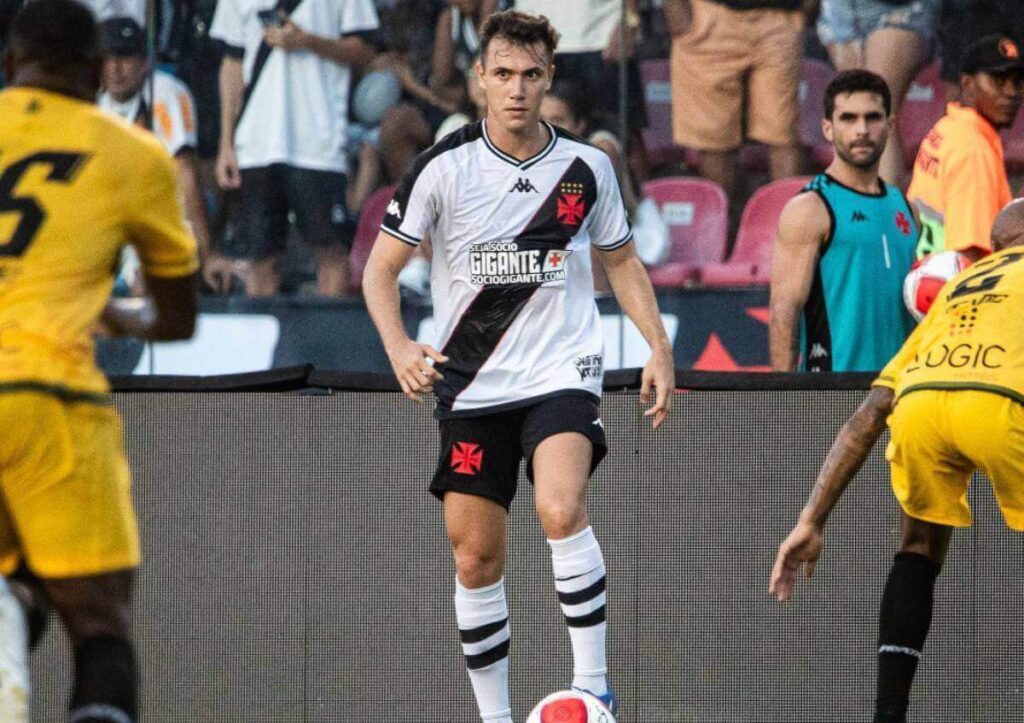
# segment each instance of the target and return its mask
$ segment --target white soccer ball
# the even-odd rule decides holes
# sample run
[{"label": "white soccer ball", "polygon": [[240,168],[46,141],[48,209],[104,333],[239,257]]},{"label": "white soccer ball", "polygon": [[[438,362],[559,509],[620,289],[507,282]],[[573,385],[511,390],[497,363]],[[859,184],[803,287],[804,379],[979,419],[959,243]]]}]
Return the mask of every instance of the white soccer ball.
[{"label": "white soccer ball", "polygon": [[601,701],[591,694],[576,690],[563,690],[548,695],[535,706],[527,719],[527,723],[616,723],[615,717]]},{"label": "white soccer ball", "polygon": [[925,257],[915,263],[905,278],[903,286],[903,294],[905,305],[912,316],[918,321],[924,318],[946,282],[953,278],[970,265],[971,261],[968,257],[958,251],[943,251]]}]

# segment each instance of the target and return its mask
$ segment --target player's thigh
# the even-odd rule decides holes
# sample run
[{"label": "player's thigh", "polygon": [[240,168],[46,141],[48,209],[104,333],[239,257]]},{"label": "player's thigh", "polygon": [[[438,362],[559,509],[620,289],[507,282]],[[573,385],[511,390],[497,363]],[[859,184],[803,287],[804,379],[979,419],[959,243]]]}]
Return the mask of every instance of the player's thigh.
[{"label": "player's thigh", "polygon": [[799,109],[798,100],[803,21],[800,12],[777,11],[770,13],[763,13],[755,27],[758,38],[755,55],[748,80],[748,136],[752,139],[772,146],[785,146],[798,144]]},{"label": "player's thigh", "polygon": [[743,33],[737,33],[731,18],[735,12],[706,0],[693,0],[693,21],[687,32],[673,39],[670,62],[673,136],[676,142],[699,150],[722,151],[739,147],[743,139],[744,78],[749,68],[751,50]]},{"label": "player's thigh", "polygon": [[237,249],[239,255],[256,260],[260,260],[280,255],[285,250],[288,228],[288,209],[285,191],[285,178],[282,165],[274,164],[269,166],[241,169],[242,186],[236,193],[232,209],[232,223],[234,238],[231,246]]},{"label": "player's thigh", "polygon": [[131,569],[86,576],[44,580],[43,584],[49,599],[64,625],[73,646],[86,638],[104,636],[131,638],[131,599],[135,572]]},{"label": "player's thigh", "polygon": [[590,396],[568,394],[550,398],[529,408],[522,428],[522,444],[527,465],[527,476],[534,483],[539,504],[546,495],[555,494],[583,495],[588,479],[607,453],[607,443],[598,401]]},{"label": "player's thigh", "polygon": [[86,402],[65,403],[45,395],[31,395],[37,398],[25,402],[24,428],[32,430],[33,439],[20,445],[21,457],[16,460],[6,459],[3,467],[4,497],[17,536],[19,551],[29,568],[42,579],[93,575],[132,568],[139,563],[140,548],[130,486],[130,477],[124,454],[120,419],[111,405]]},{"label": "player's thigh", "polygon": [[964,390],[950,393],[955,395],[958,445],[984,473],[989,480],[1008,526],[1019,531],[1024,531],[1024,405],[1003,395],[975,390]]},{"label": "player's thigh", "polygon": [[966,495],[975,466],[958,448],[953,438],[948,392],[940,390],[920,390],[899,399],[890,421],[891,437],[886,453],[891,469],[891,482],[894,493],[905,513],[911,517],[936,524],[957,527],[970,526],[972,519]]},{"label": "player's thigh", "polygon": [[520,437],[523,414],[522,410],[439,421],[440,445],[437,465],[430,486],[430,492],[443,501],[450,491],[488,499],[507,510],[515,496],[520,463],[523,455]]},{"label": "player's thigh", "polygon": [[328,247],[351,247],[355,225],[348,212],[346,204],[346,191],[347,181],[345,173],[288,167],[286,173],[286,190],[288,204],[295,213],[296,224],[306,242],[317,248]]}]

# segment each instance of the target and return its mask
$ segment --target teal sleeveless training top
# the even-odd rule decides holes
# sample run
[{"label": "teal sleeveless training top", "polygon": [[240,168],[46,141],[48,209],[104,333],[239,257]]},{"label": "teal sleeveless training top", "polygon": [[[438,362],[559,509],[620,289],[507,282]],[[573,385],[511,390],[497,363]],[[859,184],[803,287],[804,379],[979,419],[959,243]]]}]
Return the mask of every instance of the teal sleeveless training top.
[{"label": "teal sleeveless training top", "polygon": [[900,190],[881,181],[878,194],[865,194],[847,187],[826,174],[818,174],[802,191],[816,193],[824,202],[830,213],[830,232],[820,252],[811,289],[803,314],[802,368],[808,371],[880,371],[902,346],[916,324],[904,305],[902,290],[904,279],[914,261],[919,231],[908,203]]}]

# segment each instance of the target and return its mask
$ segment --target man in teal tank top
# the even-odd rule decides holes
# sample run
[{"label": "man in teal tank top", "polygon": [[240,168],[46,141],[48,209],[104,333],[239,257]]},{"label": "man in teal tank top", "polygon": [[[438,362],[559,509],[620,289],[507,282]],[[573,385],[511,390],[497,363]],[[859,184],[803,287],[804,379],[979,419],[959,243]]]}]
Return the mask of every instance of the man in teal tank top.
[{"label": "man in teal tank top", "polygon": [[772,368],[777,371],[879,371],[901,347],[915,325],[901,297],[903,281],[914,261],[920,226],[914,212],[899,189],[884,182],[878,175],[879,161],[893,125],[890,91],[882,77],[863,69],[840,72],[826,89],[823,134],[836,150],[833,162],[784,207],[775,241],[771,287],[770,344]]}]

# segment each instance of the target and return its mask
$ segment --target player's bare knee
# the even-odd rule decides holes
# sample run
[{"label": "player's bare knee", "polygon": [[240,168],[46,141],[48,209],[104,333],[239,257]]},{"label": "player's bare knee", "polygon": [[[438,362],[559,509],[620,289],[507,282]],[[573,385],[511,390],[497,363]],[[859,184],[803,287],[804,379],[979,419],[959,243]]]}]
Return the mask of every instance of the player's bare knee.
[{"label": "player's bare knee", "polygon": [[549,501],[538,501],[538,512],[545,535],[550,539],[560,539],[571,536],[583,529],[589,524],[585,502],[570,500],[551,500]]},{"label": "player's bare knee", "polygon": [[502,577],[504,559],[500,551],[474,546],[464,545],[455,547],[454,553],[457,576],[463,586],[470,589],[476,589],[490,585],[498,581]]},{"label": "player's bare knee", "polygon": [[945,557],[952,530],[949,526],[930,523],[906,516],[905,515],[901,537],[900,552],[912,553],[924,556],[941,566]]}]

